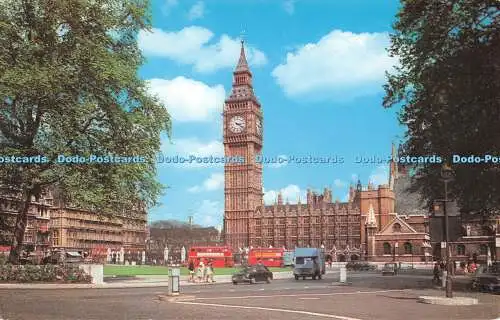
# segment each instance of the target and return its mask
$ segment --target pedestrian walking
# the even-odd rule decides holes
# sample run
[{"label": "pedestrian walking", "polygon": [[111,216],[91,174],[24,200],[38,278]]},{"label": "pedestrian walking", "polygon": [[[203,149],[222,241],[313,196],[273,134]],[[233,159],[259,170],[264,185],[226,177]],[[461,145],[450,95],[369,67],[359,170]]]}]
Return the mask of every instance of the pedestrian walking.
[{"label": "pedestrian walking", "polygon": [[204,278],[205,269],[203,261],[201,261],[198,267],[197,274],[198,282],[202,282]]},{"label": "pedestrian walking", "polygon": [[206,269],[206,281],[211,283],[214,282],[213,275],[214,272],[213,267],[213,262],[211,261],[208,262]]},{"label": "pedestrian walking", "polygon": [[440,284],[440,275],[441,269],[440,271],[440,266],[437,261],[434,266],[433,273],[434,274],[433,281],[434,282],[438,285]]},{"label": "pedestrian walking", "polygon": [[190,259],[188,267],[189,273],[189,282],[195,282],[194,276],[195,272],[194,262],[195,261],[191,260]]}]

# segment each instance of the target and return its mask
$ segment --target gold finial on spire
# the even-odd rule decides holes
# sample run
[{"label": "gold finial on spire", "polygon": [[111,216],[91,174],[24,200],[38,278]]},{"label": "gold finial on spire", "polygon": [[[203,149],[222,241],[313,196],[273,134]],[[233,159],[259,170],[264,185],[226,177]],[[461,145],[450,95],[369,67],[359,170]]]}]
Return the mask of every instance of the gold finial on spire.
[{"label": "gold finial on spire", "polygon": [[246,31],[242,26],[242,31],[240,32],[240,36],[242,47],[245,41],[245,37]]}]

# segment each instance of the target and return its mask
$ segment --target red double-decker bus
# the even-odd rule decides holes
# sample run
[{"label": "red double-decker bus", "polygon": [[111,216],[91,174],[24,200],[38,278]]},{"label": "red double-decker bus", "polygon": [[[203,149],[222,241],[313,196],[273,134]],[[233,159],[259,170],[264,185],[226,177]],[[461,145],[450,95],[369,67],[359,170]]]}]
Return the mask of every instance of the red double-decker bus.
[{"label": "red double-decker bus", "polygon": [[248,263],[251,265],[256,264],[260,261],[264,265],[268,267],[284,267],[285,263],[284,262],[285,249],[281,248],[254,248],[249,251],[248,257]]},{"label": "red double-decker bus", "polygon": [[193,261],[195,266],[198,266],[202,260],[205,264],[212,260],[213,267],[217,268],[230,267],[234,266],[232,251],[230,247],[223,246],[221,247],[191,247],[189,251],[188,258]]}]

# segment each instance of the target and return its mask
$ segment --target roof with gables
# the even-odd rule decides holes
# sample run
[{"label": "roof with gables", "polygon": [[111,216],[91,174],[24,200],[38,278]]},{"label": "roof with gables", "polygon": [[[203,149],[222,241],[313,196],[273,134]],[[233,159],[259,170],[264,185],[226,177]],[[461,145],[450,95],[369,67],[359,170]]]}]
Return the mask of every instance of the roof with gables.
[{"label": "roof with gables", "polygon": [[397,233],[418,233],[418,232],[399,216],[395,216],[395,218],[382,229],[379,233],[380,234],[395,234],[392,231],[393,226],[398,223],[401,227],[401,231]]}]

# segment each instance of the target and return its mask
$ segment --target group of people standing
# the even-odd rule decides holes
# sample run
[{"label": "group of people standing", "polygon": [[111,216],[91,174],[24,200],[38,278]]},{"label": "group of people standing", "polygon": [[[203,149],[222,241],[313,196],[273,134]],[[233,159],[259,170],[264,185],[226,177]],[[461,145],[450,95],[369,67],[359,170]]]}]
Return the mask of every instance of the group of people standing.
[{"label": "group of people standing", "polygon": [[[205,265],[204,261],[200,262],[197,268],[195,268],[195,264],[193,260],[190,260],[188,266],[189,274],[190,272],[189,282],[207,282],[211,283],[215,282],[214,277],[214,272],[213,263],[210,259]],[[196,277],[195,279],[195,275],[196,273]]]},{"label": "group of people standing", "polygon": [[[437,261],[434,266],[433,272],[434,276],[433,281],[439,284],[441,280],[440,281],[440,277],[443,273],[443,271],[446,271],[446,263],[442,261]],[[471,273],[475,273],[479,265],[474,262],[475,261],[470,261],[470,262],[466,264],[462,262],[460,268],[459,272],[463,273],[464,274]],[[456,265],[454,262],[450,262],[452,263],[452,274],[454,274],[458,271],[456,269]]]}]

